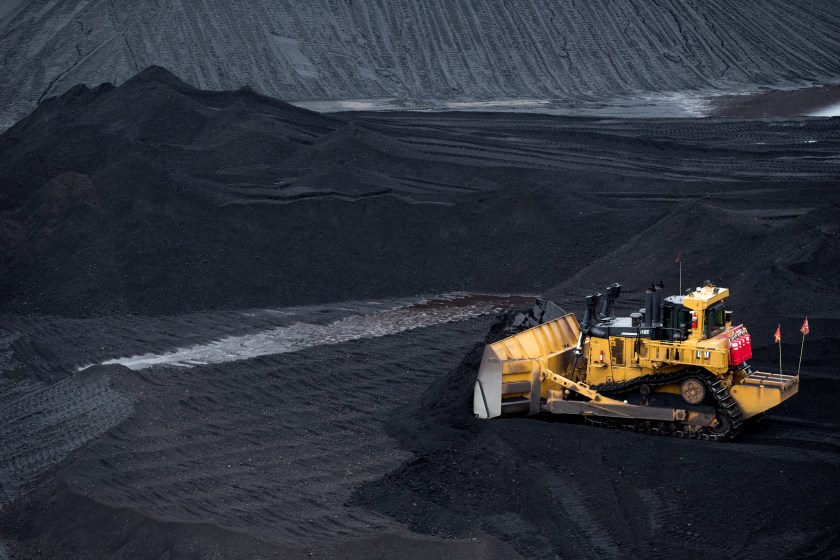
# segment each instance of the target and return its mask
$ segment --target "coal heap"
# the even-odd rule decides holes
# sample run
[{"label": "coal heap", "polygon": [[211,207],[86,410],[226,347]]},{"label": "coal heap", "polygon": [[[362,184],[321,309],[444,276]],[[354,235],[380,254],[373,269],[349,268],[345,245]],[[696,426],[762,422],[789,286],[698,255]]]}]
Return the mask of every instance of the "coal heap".
[{"label": "coal heap", "polygon": [[390,138],[344,120],[323,116],[243,90],[226,93],[202,92],[184,84],[162,69],[152,67],[120,87],[76,88],[59,98],[51,99],[0,138],[4,187],[0,195],[2,250],[2,308],[15,311],[80,315],[109,312],[166,312],[222,306],[233,307],[336,300],[385,292],[423,292],[443,286],[449,290],[468,287],[449,271],[460,268],[472,234],[447,190],[447,166],[427,174],[423,170],[427,163]]},{"label": "coal heap", "polygon": [[[765,281],[817,283],[832,298],[836,292],[837,194],[830,184],[840,171],[836,158],[838,120],[592,120],[531,115],[390,113],[325,116],[244,90],[232,92],[202,92],[153,66],[120,86],[77,87],[60,97],[51,99],[0,137],[0,260],[0,310],[82,316],[124,312],[157,314],[458,290],[544,292],[571,294],[615,280],[627,285],[630,293],[663,275],[675,284],[674,254],[683,251],[687,282],[713,281],[755,289]],[[735,249],[738,259],[720,258]]]},{"label": "coal heap", "polygon": [[[837,558],[838,383],[840,286],[839,119],[584,119],[521,114],[399,113],[320,115],[249,91],[207,92],[192,87],[154,66],[120,86],[78,87],[43,104],[0,137],[0,410],[9,412],[0,424],[0,557],[149,558],[551,558]],[[772,333],[781,322],[785,370],[796,367],[802,317],[811,320],[800,391],[732,443],[696,442],[593,428],[565,418],[507,418],[481,422],[472,416],[471,391],[484,345],[568,310],[580,313],[584,296],[620,281],[619,314],[640,309],[645,287],[661,279],[672,294],[679,290],[679,254],[685,289],[710,280],[732,290],[732,310],[753,334],[754,366],[773,372],[778,364]],[[167,362],[154,359],[197,345],[213,351]],[[119,358],[142,356],[152,361],[147,369],[129,369]],[[485,297],[495,303],[473,314],[453,315]],[[542,294],[540,300],[480,295],[475,292]],[[493,317],[499,300],[528,306]],[[273,351],[247,354],[256,337]],[[420,296],[455,291],[472,293],[435,299]]]},{"label": "coal heap", "polygon": [[559,4],[518,0],[505,4],[431,0],[358,1],[330,7],[303,0],[229,0],[221,10],[201,3],[179,4],[168,9],[151,0],[139,0],[119,7],[119,19],[110,3],[41,5],[9,0],[0,5],[0,52],[4,53],[0,78],[0,129],[10,125],[48,97],[60,94],[79,82],[94,85],[108,79],[121,83],[149,64],[162,64],[193,85],[206,89],[228,89],[251,83],[260,92],[287,100],[346,100],[394,98],[401,100],[565,100],[574,104],[663,93],[716,89],[740,93],[757,87],[832,82],[840,71],[836,33],[840,18],[836,3],[816,0],[802,0],[793,7],[785,0],[768,0],[740,4],[682,1],[666,4],[651,0],[613,0],[609,5],[577,0]]}]

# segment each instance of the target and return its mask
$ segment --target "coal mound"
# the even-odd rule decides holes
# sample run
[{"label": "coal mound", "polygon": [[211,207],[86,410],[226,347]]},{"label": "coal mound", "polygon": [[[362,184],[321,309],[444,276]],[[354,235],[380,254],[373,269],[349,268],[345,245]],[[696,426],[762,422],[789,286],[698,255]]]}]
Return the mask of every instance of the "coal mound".
[{"label": "coal mound", "polygon": [[[372,509],[401,521],[415,531],[452,539],[467,539],[487,533],[512,546],[523,557],[611,558],[688,557],[698,553],[714,557],[831,558],[840,553],[840,543],[836,535],[840,525],[831,505],[838,495],[831,483],[838,450],[832,434],[839,418],[833,393],[839,388],[837,376],[807,379],[799,396],[783,405],[760,424],[748,424],[740,441],[719,445],[707,442],[688,445],[682,440],[589,427],[572,418],[545,416],[484,421],[471,417],[472,390],[484,346],[512,333],[516,312],[498,316],[484,340],[478,342],[457,367],[424,394],[414,412],[394,417],[390,431],[415,457],[381,479],[359,487],[350,503]],[[708,515],[737,502],[737,523]],[[809,365],[826,368],[835,363],[831,355],[811,361]],[[778,530],[794,536],[782,546],[775,535]],[[809,462],[807,478],[801,468],[803,459]],[[783,448],[770,449],[782,439]],[[825,491],[833,497],[822,501]]]},{"label": "coal mound", "polygon": [[[162,68],[151,67],[120,86],[79,87],[48,101],[0,137],[0,311],[85,316],[118,313],[162,314],[454,291],[527,292],[574,298],[560,305],[577,305],[583,290],[612,281],[626,283],[628,296],[659,276],[676,285],[673,255],[683,250],[686,283],[711,278],[719,284],[758,289],[762,279],[802,278],[836,292],[837,196],[832,182],[839,175],[837,119],[755,121],[601,120],[501,114],[385,114],[324,116],[243,89],[235,92],[204,92],[184,83]],[[771,298],[770,306],[806,299],[793,313],[810,305],[805,292],[794,298]],[[775,258],[777,239],[783,243],[784,258]],[[741,299],[739,307],[749,316],[749,302]],[[722,258],[733,249],[738,258]]]},{"label": "coal mound", "polygon": [[60,94],[78,83],[97,84],[107,79],[122,83],[148,64],[166,65],[189,83],[205,89],[233,89],[247,83],[266,94],[285,99],[353,100],[392,97],[408,103],[418,100],[562,100],[569,103],[594,102],[632,96],[712,89],[740,92],[758,87],[832,82],[840,70],[836,35],[840,14],[835,3],[815,0],[726,3],[681,1],[665,4],[651,0],[614,0],[609,5],[577,0],[561,4],[515,0],[507,4],[431,0],[357,1],[339,7],[298,0],[229,0],[221,11],[196,3],[165,9],[150,0],[120,6],[118,19],[109,3],[78,6],[63,3],[44,5],[8,0],[0,8],[0,49],[4,54],[0,79],[0,130],[29,112],[39,101]]},{"label": "coal mound", "polygon": [[[0,501],[0,552],[20,557],[310,557],[441,557],[828,558],[837,556],[838,363],[840,348],[838,264],[840,119],[620,120],[501,114],[380,113],[324,116],[246,90],[201,92],[154,66],[120,86],[79,87],[44,103],[0,137],[0,400],[14,418],[0,425]],[[800,393],[734,444],[710,444],[602,430],[555,418],[476,420],[469,399],[483,345],[564,311],[582,312],[583,296],[617,281],[624,285],[618,312],[638,310],[648,283],[662,279],[673,292],[680,287],[675,255],[681,254],[684,288],[709,280],[732,289],[732,309],[753,333],[756,366],[773,371],[779,362],[771,333],[782,324],[784,368],[796,367],[801,319],[811,323]],[[341,302],[379,302],[453,291],[542,294],[543,301],[492,320],[487,316],[232,362],[154,367],[139,373],[108,365],[77,371],[79,365],[265,331],[292,321],[330,322],[348,316]]]}]

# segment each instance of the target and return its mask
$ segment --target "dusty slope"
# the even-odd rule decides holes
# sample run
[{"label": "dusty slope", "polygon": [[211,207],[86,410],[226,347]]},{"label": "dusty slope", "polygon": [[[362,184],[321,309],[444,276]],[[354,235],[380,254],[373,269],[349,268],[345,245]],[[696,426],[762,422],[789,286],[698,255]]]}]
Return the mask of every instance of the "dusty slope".
[{"label": "dusty slope", "polygon": [[425,393],[414,415],[395,414],[391,433],[418,456],[376,483],[360,487],[353,502],[392,516],[415,530],[450,537],[463,537],[480,528],[514,547],[523,558],[834,558],[840,551],[837,530],[840,519],[835,511],[838,450],[836,401],[837,375],[816,376],[806,371],[801,395],[773,412],[766,426],[748,431],[739,442],[722,445],[688,445],[672,439],[593,428],[555,419],[513,419],[483,422],[470,418],[471,385],[481,356],[479,347],[455,370]]},{"label": "dusty slope", "polygon": [[[17,416],[7,430],[0,430],[0,484],[9,494],[0,496],[0,544],[7,543],[15,558],[56,557],[89,558],[242,558],[249,557],[308,558],[313,552],[333,558],[376,557],[516,557],[510,548],[487,536],[450,542],[414,534],[385,517],[357,507],[344,506],[356,486],[384,475],[410,457],[387,434],[386,423],[393,410],[410,404],[476,341],[487,327],[488,315],[381,336],[376,330],[411,313],[420,324],[432,309],[422,305],[390,311],[347,301],[332,307],[266,310],[228,314],[183,316],[165,319],[115,318],[74,321],[21,319],[13,325],[20,338],[11,346],[16,365],[3,367],[2,407]],[[79,372],[67,364],[132,351],[160,351],[188,341],[175,333],[190,333],[208,338],[226,332],[239,334],[284,325],[305,334],[313,324],[342,326],[339,318],[348,314],[369,320],[367,338],[341,344],[325,339],[302,351],[193,367],[159,366],[136,372],[122,366],[98,366]],[[98,412],[127,402],[129,417],[103,418]],[[102,436],[92,442],[75,437],[82,427]],[[93,384],[102,388],[98,393],[76,390]],[[28,378],[34,366],[44,381]]]},{"label": "dusty slope", "polygon": [[0,128],[9,126],[45,98],[62,93],[77,83],[122,82],[151,63],[165,66],[193,85],[210,89],[233,89],[249,84],[262,93],[286,99],[332,99],[397,97],[431,99],[564,98],[572,100],[606,99],[617,95],[705,88],[730,88],[836,78],[840,73],[840,12],[836,3],[817,0],[666,2],[644,0],[551,2],[520,0],[506,3],[430,0],[340,2],[289,0],[172,2],[112,0],[75,0],[71,2],[34,1],[14,3],[0,11]]},{"label": "dusty slope", "polygon": [[[325,341],[300,351],[191,367],[160,365],[136,372],[120,366],[100,366],[77,373],[71,364],[141,351],[160,353],[182,344],[287,325],[305,331],[304,321],[337,326],[349,312],[386,323],[398,315],[346,303],[315,308],[196,314],[168,318],[114,317],[81,320],[25,318],[5,319],[18,336],[11,345],[0,339],[0,351],[12,357],[1,365],[4,382],[0,405],[18,404],[17,428],[71,425],[57,448],[59,430],[31,430],[22,450],[11,433],[0,432],[0,483],[29,474],[12,504],[0,504],[0,544],[21,560],[49,557],[84,558],[441,558],[694,558],[755,559],[834,558],[838,552],[837,475],[839,460],[836,354],[814,353],[804,371],[800,395],[773,412],[764,427],[746,430],[739,442],[720,444],[603,430],[568,422],[533,419],[476,420],[471,413],[472,383],[483,343],[501,334],[491,315],[390,334],[337,343]],[[128,419],[106,419],[97,439],[76,441],[77,427],[98,428],[104,419],[84,410],[85,404],[98,410],[121,399],[131,401]],[[52,389],[48,416],[36,391],[23,400],[28,386],[39,382]],[[94,382],[108,390],[95,393],[65,390]],[[425,307],[403,308],[421,318]],[[43,381],[28,378],[34,371]]]},{"label": "dusty slope", "polygon": [[[816,558],[837,557],[838,387],[838,193],[840,120],[600,120],[521,115],[380,114],[324,117],[249,92],[202,93],[154,67],[120,87],[80,88],[49,102],[0,137],[0,291],[3,310],[24,313],[0,316],[0,410],[12,412],[0,418],[0,556],[95,558],[367,557],[460,558]],[[476,361],[493,317],[445,313],[412,303],[418,294],[457,289],[546,292],[577,313],[585,292],[617,280],[628,286],[621,306],[638,307],[640,289],[653,279],[676,282],[675,254],[683,251],[686,285],[710,278],[733,288],[733,308],[755,333],[757,366],[775,366],[769,335],[782,320],[786,368],[797,354],[795,331],[803,314],[813,318],[800,395],[772,413],[769,424],[732,444],[711,444],[605,431],[565,422],[516,419],[479,423],[469,412]],[[32,311],[77,317],[38,317]]]},{"label": "dusty slope", "polygon": [[[613,280],[624,283],[623,296],[618,304],[626,313],[643,307],[644,288],[661,279],[672,293],[678,293],[679,265],[674,262],[677,254],[681,254],[684,280],[683,289],[698,286],[707,278],[732,290],[731,304],[736,322],[747,324],[757,335],[757,345],[770,344],[776,324],[782,323],[786,341],[794,351],[800,337],[796,334],[805,314],[825,337],[840,337],[840,330],[833,319],[840,304],[840,289],[836,275],[840,267],[837,244],[840,240],[840,206],[835,202],[827,207],[778,209],[774,212],[753,207],[735,211],[728,204],[687,202],[679,205],[620,246],[606,253],[571,277],[546,292],[549,297],[561,298],[604,290]],[[792,361],[799,355],[792,350],[787,355]],[[770,193],[756,193],[756,196],[775,196]]]},{"label": "dusty slope", "polygon": [[[717,229],[751,224],[770,232],[777,223],[796,222],[813,209],[831,208],[839,201],[834,182],[840,173],[837,119],[761,120],[598,120],[498,114],[388,114],[323,116],[248,92],[218,93],[197,91],[159,68],[151,68],[118,88],[77,89],[47,103],[0,137],[0,263],[0,309],[80,316],[113,312],[174,313],[211,308],[244,308],[450,291],[543,292],[648,230],[661,264],[657,275],[673,269],[669,259],[689,242],[697,248],[690,260],[700,263],[719,255],[728,238],[696,218],[672,214],[677,230],[666,223],[661,235],[649,229],[687,200],[722,210]],[[790,270],[808,277],[816,266],[831,289],[838,289],[824,256],[836,244],[835,215],[828,210],[821,239],[828,251],[790,253]],[[808,228],[793,226],[801,237]],[[715,273],[722,283],[732,277]]]}]

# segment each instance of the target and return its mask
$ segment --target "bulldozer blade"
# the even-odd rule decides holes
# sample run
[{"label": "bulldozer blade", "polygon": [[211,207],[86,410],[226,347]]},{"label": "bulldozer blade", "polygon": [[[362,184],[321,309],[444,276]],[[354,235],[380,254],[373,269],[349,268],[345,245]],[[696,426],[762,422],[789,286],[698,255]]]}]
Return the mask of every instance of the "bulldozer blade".
[{"label": "bulldozer blade", "polygon": [[501,415],[502,392],[502,366],[498,357],[491,346],[487,346],[484,351],[481,364],[474,389],[474,412],[477,417],[484,419],[496,417]]},{"label": "bulldozer blade", "polygon": [[481,419],[494,418],[506,413],[522,412],[533,415],[539,412],[542,394],[541,375],[546,367],[556,372],[564,372],[570,369],[573,359],[572,353],[578,342],[580,331],[578,323],[573,313],[555,319],[486,346],[474,388],[474,414]]}]

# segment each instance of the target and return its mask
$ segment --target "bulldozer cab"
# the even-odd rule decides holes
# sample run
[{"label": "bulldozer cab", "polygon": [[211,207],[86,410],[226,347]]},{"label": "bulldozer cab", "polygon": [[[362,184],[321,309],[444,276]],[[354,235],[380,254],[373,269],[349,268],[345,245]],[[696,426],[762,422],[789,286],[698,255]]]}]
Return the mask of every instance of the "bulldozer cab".
[{"label": "bulldozer cab", "polygon": [[672,296],[665,299],[663,305],[661,340],[678,341],[687,339],[692,322],[691,310],[682,305],[682,296]]},{"label": "bulldozer cab", "polygon": [[744,421],[778,405],[798,392],[799,376],[753,371],[748,362],[752,355],[751,337],[743,325],[733,327],[731,314],[726,308],[730,291],[708,283],[685,294],[662,298],[662,282],[645,291],[645,308],[627,317],[615,317],[611,311],[622,287],[616,283],[607,288],[606,298],[598,294],[588,295],[582,324],[570,313],[486,346],[474,389],[473,410],[478,418],[491,418],[508,414],[568,414],[596,418],[593,423],[669,435],[719,441],[734,438]]},{"label": "bulldozer cab", "polygon": [[[689,315],[689,320],[687,324],[689,332],[688,339],[701,340],[712,338],[726,330],[731,324],[731,314],[726,311],[729,293],[729,289],[716,287],[708,283],[705,287],[698,288],[686,296],[671,297],[666,300],[674,300],[687,310]],[[678,321],[681,315],[677,312]]]},{"label": "bulldozer cab", "polygon": [[725,306],[727,300],[723,300],[706,309],[704,320],[704,330],[703,337],[704,339],[713,337],[723,332],[727,327],[726,317],[727,317]]},{"label": "bulldozer cab", "polygon": [[703,340],[711,338],[725,331],[731,323],[731,315],[726,310],[727,300],[723,299],[709,306],[700,313],[696,312],[692,316],[692,310],[683,304],[683,296],[672,296],[664,300],[662,308],[662,326],[659,339],[669,341],[678,341],[687,340],[692,333],[699,332],[699,339]]}]

